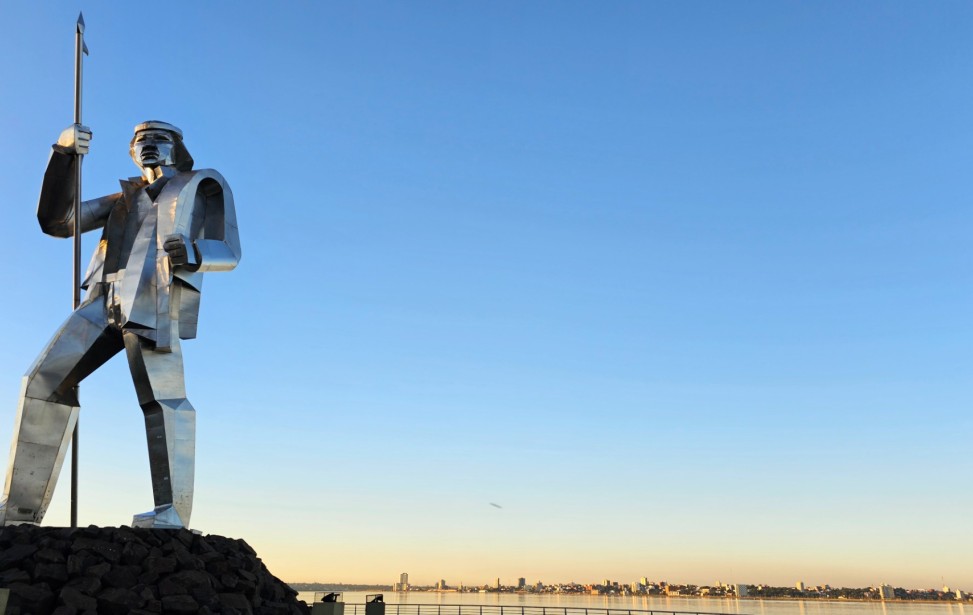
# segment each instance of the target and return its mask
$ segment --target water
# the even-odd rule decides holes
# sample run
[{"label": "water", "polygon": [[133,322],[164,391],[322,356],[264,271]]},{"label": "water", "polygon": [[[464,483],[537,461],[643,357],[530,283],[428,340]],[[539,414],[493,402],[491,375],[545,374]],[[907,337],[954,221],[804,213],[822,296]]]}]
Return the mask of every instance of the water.
[{"label": "water", "polygon": [[[540,594],[407,592],[401,593],[385,591],[381,592],[343,592],[342,599],[346,604],[364,603],[366,594],[383,593],[386,604],[424,604],[585,608],[600,609],[626,609],[726,613],[745,615],[973,615],[973,607],[959,603],[901,602],[861,602],[838,600],[765,600],[648,596],[594,596],[579,594]],[[310,604],[315,592],[301,592],[299,598]]]}]

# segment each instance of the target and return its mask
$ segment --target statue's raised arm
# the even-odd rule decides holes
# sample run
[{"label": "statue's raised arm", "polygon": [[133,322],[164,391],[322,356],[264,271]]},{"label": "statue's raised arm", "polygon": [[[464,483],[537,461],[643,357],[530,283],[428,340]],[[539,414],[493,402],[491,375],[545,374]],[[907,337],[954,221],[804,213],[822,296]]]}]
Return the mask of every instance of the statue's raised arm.
[{"label": "statue's raised arm", "polygon": [[[54,145],[43,180],[38,202],[37,217],[43,233],[57,237],[66,238],[72,236],[74,220],[74,201],[77,190],[76,179],[76,168],[79,162],[79,155],[86,155],[89,151],[92,132],[88,127],[73,123],[63,131]],[[104,226],[109,213],[122,197],[121,192],[82,202],[82,218],[81,223],[82,233]]]}]

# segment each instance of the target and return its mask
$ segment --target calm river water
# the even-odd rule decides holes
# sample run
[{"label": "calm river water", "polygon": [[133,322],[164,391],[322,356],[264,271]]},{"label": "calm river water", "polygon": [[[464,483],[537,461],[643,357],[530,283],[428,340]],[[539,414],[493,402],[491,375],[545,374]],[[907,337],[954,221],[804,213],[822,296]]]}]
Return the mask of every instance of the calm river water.
[{"label": "calm river water", "polygon": [[[973,615],[973,607],[957,603],[861,602],[812,600],[770,600],[645,597],[620,597],[567,594],[561,595],[533,594],[462,593],[417,592],[399,593],[387,591],[383,592],[386,604],[418,604],[516,606],[626,609],[723,613],[746,615]],[[343,592],[342,599],[346,604],[364,603],[366,592]],[[299,598],[311,604],[315,592],[301,592]]]}]

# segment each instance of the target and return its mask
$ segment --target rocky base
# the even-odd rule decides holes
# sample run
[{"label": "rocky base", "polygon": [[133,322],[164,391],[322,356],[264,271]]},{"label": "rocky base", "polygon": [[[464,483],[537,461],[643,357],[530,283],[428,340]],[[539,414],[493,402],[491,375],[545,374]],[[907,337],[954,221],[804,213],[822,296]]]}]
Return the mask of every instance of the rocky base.
[{"label": "rocky base", "polygon": [[296,598],[296,592],[271,574],[246,542],[214,535],[198,535],[186,530],[133,529],[128,527],[108,528],[63,528],[23,526],[0,527],[0,587],[10,589],[7,615],[134,614],[146,613],[307,614],[310,608]]}]

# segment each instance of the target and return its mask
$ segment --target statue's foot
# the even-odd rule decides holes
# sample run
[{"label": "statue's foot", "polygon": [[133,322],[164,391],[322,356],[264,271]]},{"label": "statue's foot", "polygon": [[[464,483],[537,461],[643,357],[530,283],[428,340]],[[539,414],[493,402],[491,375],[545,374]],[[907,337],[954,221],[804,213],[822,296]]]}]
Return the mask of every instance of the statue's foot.
[{"label": "statue's foot", "polygon": [[18,519],[16,514],[10,515],[8,519],[8,508],[6,500],[0,500],[0,527],[20,525],[29,525],[40,526],[39,522],[34,520],[32,516],[26,515],[21,515],[22,519]]},{"label": "statue's foot", "polygon": [[134,515],[133,520],[132,527],[139,528],[171,529],[183,529],[185,525],[172,505],[157,506],[153,511]]}]

